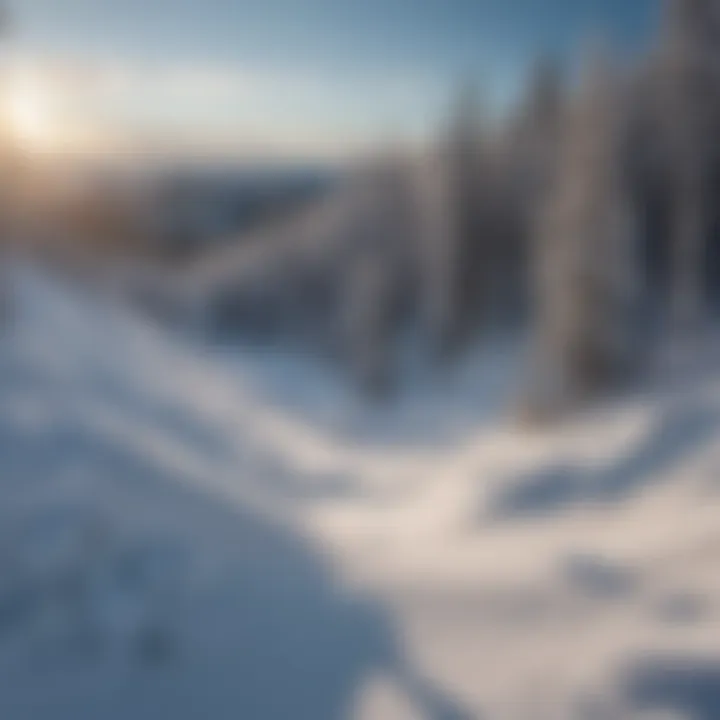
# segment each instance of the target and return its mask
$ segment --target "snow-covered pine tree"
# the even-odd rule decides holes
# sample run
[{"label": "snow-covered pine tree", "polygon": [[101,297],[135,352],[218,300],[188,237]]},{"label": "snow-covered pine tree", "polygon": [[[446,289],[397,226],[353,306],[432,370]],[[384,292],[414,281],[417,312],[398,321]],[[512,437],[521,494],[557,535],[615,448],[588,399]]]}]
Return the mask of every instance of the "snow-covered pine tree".
[{"label": "snow-covered pine tree", "polygon": [[663,31],[657,57],[659,109],[657,115],[668,175],[671,206],[670,235],[671,303],[671,329],[674,339],[695,335],[704,314],[703,266],[710,229],[712,206],[716,201],[710,194],[713,168],[718,159],[720,120],[720,2],[716,0],[668,0]]},{"label": "snow-covered pine tree", "polygon": [[420,223],[421,311],[430,336],[431,344],[441,357],[452,355],[460,349],[480,322],[494,260],[492,239],[487,231],[486,199],[482,187],[483,156],[482,135],[478,121],[477,103],[472,88],[465,87],[459,96],[448,131],[422,164],[418,171]]},{"label": "snow-covered pine tree", "polygon": [[634,221],[624,162],[625,117],[624,94],[619,80],[603,53],[592,54],[580,87],[567,115],[554,185],[537,226],[534,250],[535,294],[535,342],[531,382],[524,410],[532,420],[552,417],[612,388],[628,368],[632,353],[630,333],[636,286]]},{"label": "snow-covered pine tree", "polygon": [[530,286],[530,248],[533,231],[544,196],[551,185],[557,159],[560,126],[565,103],[563,79],[559,65],[550,58],[541,58],[534,66],[524,95],[514,113],[510,118],[498,143],[499,168],[498,177],[500,199],[498,218],[498,230],[501,237],[499,244],[502,251],[502,273],[505,289],[503,301],[505,316],[512,321],[527,316]]},{"label": "snow-covered pine tree", "polygon": [[519,194],[531,204],[546,188],[557,156],[558,136],[564,104],[564,92],[563,79],[560,67],[553,59],[545,57],[538,60],[532,70],[525,95],[510,123],[508,140],[514,153],[516,178]]},{"label": "snow-covered pine tree", "polygon": [[390,154],[374,159],[358,181],[354,193],[357,206],[354,224],[350,231],[353,237],[339,272],[342,285],[340,294],[341,312],[341,351],[347,366],[362,389],[372,396],[383,396],[392,391],[395,377],[398,341],[402,332],[402,312],[411,282],[412,269],[409,254],[412,231],[411,224],[411,176],[406,159]]}]

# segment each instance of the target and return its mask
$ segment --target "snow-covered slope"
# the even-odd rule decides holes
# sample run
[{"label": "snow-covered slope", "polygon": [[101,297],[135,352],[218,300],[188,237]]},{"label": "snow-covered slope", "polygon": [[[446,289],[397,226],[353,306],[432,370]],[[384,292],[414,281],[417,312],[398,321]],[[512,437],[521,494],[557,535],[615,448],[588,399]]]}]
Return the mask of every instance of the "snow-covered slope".
[{"label": "snow-covered slope", "polygon": [[709,364],[687,381],[597,410],[544,433],[523,433],[494,413],[517,380],[517,350],[510,345],[482,352],[449,377],[432,382],[420,367],[391,407],[366,406],[321,364],[301,357],[204,349],[170,336],[109,302],[23,269],[15,275],[13,320],[0,337],[0,717],[15,720],[123,718],[377,719],[428,718],[635,718],[646,710],[674,711],[673,717],[720,718],[720,574],[720,507],[718,500],[720,377]]}]

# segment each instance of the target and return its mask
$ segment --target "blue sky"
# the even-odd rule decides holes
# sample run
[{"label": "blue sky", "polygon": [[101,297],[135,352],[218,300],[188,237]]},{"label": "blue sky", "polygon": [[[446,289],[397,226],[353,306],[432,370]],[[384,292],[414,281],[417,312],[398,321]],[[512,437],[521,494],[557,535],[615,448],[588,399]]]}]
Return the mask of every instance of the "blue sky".
[{"label": "blue sky", "polygon": [[469,75],[475,77],[492,105],[503,104],[515,92],[530,62],[540,53],[550,53],[571,61],[583,37],[603,37],[621,52],[633,52],[643,47],[654,23],[660,0],[253,0],[9,0],[14,23],[12,53],[57,70],[63,63],[86,67],[100,77],[105,72],[126,73],[122,91],[85,101],[84,110],[99,120],[140,130],[191,129],[195,133],[236,135],[269,146],[276,137],[278,145],[339,143],[421,131],[436,120],[456,81]]}]

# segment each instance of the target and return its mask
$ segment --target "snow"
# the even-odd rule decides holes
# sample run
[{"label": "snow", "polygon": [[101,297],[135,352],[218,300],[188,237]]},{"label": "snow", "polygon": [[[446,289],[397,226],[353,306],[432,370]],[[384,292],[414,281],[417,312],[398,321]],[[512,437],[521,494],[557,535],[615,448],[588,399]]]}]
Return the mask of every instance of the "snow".
[{"label": "snow", "polygon": [[720,716],[719,574],[720,379],[712,354],[681,382],[663,382],[543,431],[521,430],[502,411],[522,373],[522,349],[509,339],[487,343],[445,377],[419,365],[405,378],[398,399],[378,406],[358,399],[343,378],[314,359],[277,352],[208,347],[168,333],[105,297],[22,267],[13,274],[12,317],[0,336],[0,717],[11,720],[201,718],[400,720],[404,718],[615,718]]}]

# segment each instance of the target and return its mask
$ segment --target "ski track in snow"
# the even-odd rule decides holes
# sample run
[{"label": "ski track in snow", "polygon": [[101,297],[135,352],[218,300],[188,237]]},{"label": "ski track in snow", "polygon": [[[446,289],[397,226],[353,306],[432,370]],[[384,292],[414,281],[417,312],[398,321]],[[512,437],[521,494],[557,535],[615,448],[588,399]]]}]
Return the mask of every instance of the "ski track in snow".
[{"label": "ski track in snow", "polygon": [[546,432],[522,432],[496,414],[518,376],[517,352],[501,344],[482,350],[449,377],[431,382],[419,367],[390,407],[367,406],[351,395],[343,380],[310,359],[269,352],[227,352],[173,337],[107,301],[24,269],[15,276],[14,317],[0,337],[0,483],[0,718],[11,720],[123,718],[377,719],[428,718],[610,718],[661,717],[720,718],[720,520],[719,489],[720,377],[709,362],[688,381],[597,409]]}]

